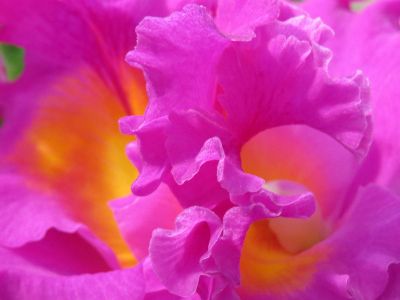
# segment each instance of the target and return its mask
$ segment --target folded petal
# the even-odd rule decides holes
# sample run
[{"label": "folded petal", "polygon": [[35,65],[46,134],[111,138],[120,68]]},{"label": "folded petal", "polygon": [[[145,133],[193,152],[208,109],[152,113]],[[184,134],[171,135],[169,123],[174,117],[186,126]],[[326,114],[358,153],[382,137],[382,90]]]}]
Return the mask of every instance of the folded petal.
[{"label": "folded petal", "polygon": [[[225,205],[228,196],[227,192],[230,189],[223,187],[223,182],[229,182],[236,179],[235,174],[231,175],[231,173],[237,171],[237,165],[233,166],[228,170],[226,159],[225,148],[222,143],[230,143],[230,134],[226,129],[212,119],[208,118],[197,111],[191,110],[184,113],[171,113],[170,118],[170,125],[168,131],[168,137],[166,141],[166,148],[171,166],[171,174],[176,184],[170,183],[178,197],[179,201],[186,207],[202,203],[202,205],[215,209],[217,205]],[[243,182],[236,187],[242,187],[242,194],[251,189],[251,181],[248,185]],[[255,179],[258,190],[262,184],[259,180]],[[198,193],[192,193],[194,188]],[[242,173],[243,177],[247,176]]]},{"label": "folded petal", "polygon": [[170,291],[180,296],[187,297],[193,295],[197,289],[200,277],[203,272],[201,266],[202,257],[206,254],[209,248],[218,237],[220,233],[220,220],[215,214],[205,208],[197,207],[186,209],[177,219],[176,224],[176,230],[169,230],[159,229],[154,231],[149,250],[151,259],[155,273],[159,276],[161,281],[166,287]]},{"label": "folded petal", "polygon": [[120,125],[121,131],[126,134],[136,134],[140,142],[129,147],[128,152],[129,157],[140,170],[139,176],[132,186],[132,191],[138,195],[146,195],[155,190],[159,185],[162,180],[164,175],[168,168],[167,154],[165,150],[166,129],[168,122],[166,117],[159,118],[146,123],[141,124],[144,118],[131,116],[120,119]]},{"label": "folded petal", "polygon": [[[51,265],[41,264],[30,257],[21,256],[21,248],[17,251],[0,248],[0,252],[1,262],[11,262],[10,266],[4,267],[4,263],[0,267],[0,298],[5,299],[37,300],[41,299],[45,300],[56,299],[132,299],[138,300],[143,299],[144,289],[143,276],[141,266],[131,269],[111,271],[93,274],[65,274],[54,272],[54,270],[47,268],[55,265],[51,261],[51,253],[48,258]],[[86,260],[93,260],[93,253],[87,252],[81,253],[85,248],[73,249],[78,252],[67,252],[69,255],[69,263],[73,262],[74,255],[87,255]],[[49,253],[52,251],[51,244],[39,246],[45,247]],[[64,237],[66,243],[69,244],[71,237]],[[43,256],[42,248],[40,249],[42,254],[38,256],[42,260],[46,260]],[[76,266],[83,267],[82,260]]]}]

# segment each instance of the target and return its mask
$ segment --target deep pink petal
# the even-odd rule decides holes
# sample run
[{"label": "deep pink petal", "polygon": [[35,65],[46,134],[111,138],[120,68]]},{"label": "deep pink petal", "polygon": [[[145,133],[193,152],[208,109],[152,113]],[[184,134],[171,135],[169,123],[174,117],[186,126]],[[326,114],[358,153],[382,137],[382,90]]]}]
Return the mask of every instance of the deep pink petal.
[{"label": "deep pink petal", "polygon": [[210,211],[204,208],[198,207],[194,207],[184,211],[178,218],[176,222],[176,230],[169,230],[159,229],[154,231],[150,246],[150,256],[155,272],[160,278],[161,282],[172,292],[181,296],[187,297],[193,295],[197,289],[200,277],[203,272],[200,262],[203,256],[207,253],[210,243],[218,237],[220,233],[220,221],[218,217]]},{"label": "deep pink petal", "polygon": [[[50,229],[40,240],[31,242],[19,247],[11,248],[7,248],[9,252],[18,256],[21,261],[27,261],[40,270],[43,274],[50,273],[66,276],[77,275],[89,273],[93,274],[95,273],[111,271],[110,267],[104,259],[99,251],[88,242],[83,236],[78,233],[67,233],[54,229]],[[16,263],[5,260],[1,264],[1,269],[6,269],[16,267]],[[25,267],[21,262],[17,268],[29,270],[32,268],[28,263]]]}]

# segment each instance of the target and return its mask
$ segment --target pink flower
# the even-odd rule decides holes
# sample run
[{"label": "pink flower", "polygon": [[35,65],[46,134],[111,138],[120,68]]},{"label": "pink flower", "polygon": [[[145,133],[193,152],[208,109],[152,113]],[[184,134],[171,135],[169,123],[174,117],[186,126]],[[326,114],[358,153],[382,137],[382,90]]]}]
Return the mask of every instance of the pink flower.
[{"label": "pink flower", "polygon": [[[26,52],[26,71],[17,83],[0,81],[0,109],[3,122],[0,132],[0,228],[0,299],[182,299],[186,300],[267,299],[396,299],[398,293],[400,246],[396,239],[400,228],[398,188],[398,124],[396,119],[398,88],[399,5],[394,1],[381,0],[355,15],[351,12],[349,1],[310,0],[303,4],[315,19],[296,6],[280,0],[220,0],[112,1],[86,0],[79,2],[19,0],[0,4],[0,41],[23,47]],[[117,119],[126,115],[120,122],[120,131],[135,136],[136,140],[118,133]]]},{"label": "pink flower", "polygon": [[[400,247],[396,240],[400,229],[399,200],[393,193],[375,185],[384,181],[369,178],[375,174],[382,176],[397,162],[395,154],[379,169],[374,152],[368,152],[371,139],[371,123],[368,80],[357,70],[351,77],[342,77],[364,64],[350,63],[351,71],[346,64],[347,52],[341,40],[332,39],[333,49],[343,53],[340,62],[333,61],[334,77],[330,70],[332,52],[325,46],[333,32],[319,19],[312,19],[299,9],[278,1],[238,1],[236,6],[222,0],[215,9],[190,5],[166,18],[145,18],[137,28],[138,45],[127,57],[128,62],[143,69],[146,76],[149,102],[143,117],[127,117],[121,120],[122,132],[136,135],[137,141],[128,146],[128,154],[141,172],[133,187],[133,192],[138,195],[150,195],[162,185],[167,184],[185,209],[178,217],[175,230],[155,230],[150,243],[149,257],[155,273],[168,291],[184,298],[207,291],[205,299],[331,299],[395,299]],[[355,21],[354,30],[374,15],[373,11],[382,12],[381,4],[377,4],[353,19],[342,11],[325,12],[334,19]],[[398,149],[392,136],[378,136],[373,141],[385,153],[385,145]],[[365,56],[376,79],[387,66],[384,61],[376,67]],[[389,102],[399,89],[386,82],[385,98]],[[375,36],[371,31],[369,37],[360,37],[373,42]],[[391,130],[399,127],[387,120]],[[371,52],[379,52],[371,42]],[[322,4],[315,4],[316,15]],[[378,123],[379,117],[380,113],[372,116]],[[373,101],[379,102],[372,89]],[[355,37],[342,33],[347,38]]]}]

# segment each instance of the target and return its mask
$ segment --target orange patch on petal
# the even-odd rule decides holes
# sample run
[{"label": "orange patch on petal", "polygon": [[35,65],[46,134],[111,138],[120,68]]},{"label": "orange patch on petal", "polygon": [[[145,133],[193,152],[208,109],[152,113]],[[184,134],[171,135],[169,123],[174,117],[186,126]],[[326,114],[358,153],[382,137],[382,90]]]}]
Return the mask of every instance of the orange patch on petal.
[{"label": "orange patch on petal", "polygon": [[119,94],[96,73],[87,68],[56,80],[40,101],[30,126],[18,143],[10,160],[18,165],[21,171],[29,175],[42,189],[54,191],[63,196],[63,206],[75,219],[85,224],[102,240],[112,248],[123,266],[132,266],[135,262],[135,258],[120,234],[112,213],[107,204],[111,200],[129,194],[131,185],[137,175],[137,171],[125,156],[125,146],[133,139],[120,134],[117,119],[127,114],[118,98],[125,92],[133,112],[142,113],[147,101],[141,74],[130,71],[122,71],[125,84],[119,89]]},{"label": "orange patch on petal", "polygon": [[316,264],[323,259],[326,254],[312,249],[306,251],[298,254],[293,254],[285,250],[281,245],[271,229],[270,229],[268,220],[264,220],[253,223],[247,233],[242,251],[240,263],[241,281],[241,285],[240,292],[244,294],[279,294],[283,295],[305,287],[312,277],[316,269]]}]

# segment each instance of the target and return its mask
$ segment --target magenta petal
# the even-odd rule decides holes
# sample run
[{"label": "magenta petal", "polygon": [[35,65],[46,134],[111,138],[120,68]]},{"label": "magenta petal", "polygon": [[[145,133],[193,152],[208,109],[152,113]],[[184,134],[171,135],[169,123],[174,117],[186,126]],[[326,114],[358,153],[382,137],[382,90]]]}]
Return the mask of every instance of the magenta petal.
[{"label": "magenta petal", "polygon": [[200,277],[203,273],[200,262],[214,241],[220,235],[220,221],[218,217],[209,210],[199,207],[194,207],[186,210],[179,216],[176,222],[176,230],[167,230],[159,229],[154,231],[149,250],[151,259],[155,273],[159,276],[162,283],[172,292],[178,295],[185,297],[193,295],[197,289]]},{"label": "magenta petal", "polygon": [[229,126],[238,136],[240,140],[245,141],[256,133],[271,127],[292,124],[301,124],[308,125],[331,135],[345,146],[361,155],[365,155],[369,145],[371,131],[370,124],[367,83],[364,77],[358,73],[350,78],[332,78],[327,71],[327,66],[330,59],[330,52],[316,43],[326,35],[329,35],[331,31],[319,21],[303,16],[299,16],[280,23],[273,23],[257,30],[257,38],[248,43],[238,43],[224,52],[218,70],[218,78],[222,86],[220,101],[226,113]]},{"label": "magenta petal", "polygon": [[[26,105],[54,83],[54,79],[64,75],[72,70],[88,67],[96,71],[115,83],[115,76],[110,68],[109,61],[105,63],[106,59],[122,61],[126,52],[135,40],[134,26],[143,18],[144,14],[149,13],[148,7],[136,1],[119,1],[115,3],[93,0],[85,0],[77,2],[69,2],[44,0],[39,3],[33,0],[17,0],[12,3],[4,1],[0,2],[0,23],[2,27],[0,34],[0,41],[16,45],[25,48],[26,62],[25,71],[21,79],[15,85],[1,86],[2,92],[7,96],[9,104],[22,100]],[[166,13],[162,10],[162,6],[158,3],[152,7],[152,14]],[[109,57],[105,57],[104,49],[100,43],[106,43]],[[125,34],[120,34],[123,29]]]},{"label": "magenta petal", "polygon": [[173,110],[181,110],[189,108],[208,108],[212,106],[214,89],[213,83],[215,76],[214,68],[218,58],[228,42],[217,30],[211,18],[204,7],[193,5],[188,5],[180,12],[176,12],[164,19],[158,18],[145,18],[136,29],[138,37],[138,43],[136,49],[128,54],[126,60],[132,65],[141,67],[145,72],[148,83],[148,92],[151,103],[157,103],[156,107],[151,104],[147,107],[146,117],[158,117],[164,115]]},{"label": "magenta petal", "polygon": [[[298,196],[298,201],[285,199],[281,200],[277,198],[273,201],[277,204],[273,211],[269,209],[271,202],[261,198],[254,199],[254,203],[245,207],[235,207],[228,210],[225,215],[221,224],[220,218],[208,209],[200,207],[192,207],[185,210],[178,216],[175,230],[169,230],[159,229],[154,231],[150,245],[150,256],[154,271],[169,292],[185,297],[194,295],[195,291],[201,294],[206,290],[218,299],[225,299],[222,297],[229,295],[235,299],[236,295],[234,287],[238,285],[240,281],[239,263],[241,250],[246,233],[251,224],[258,220],[287,215],[291,217],[309,217],[313,212],[314,208],[312,204],[305,205],[305,201],[313,203],[313,197],[308,197],[308,201]],[[208,284],[206,278],[213,283]]]},{"label": "magenta petal", "polygon": [[[188,185],[197,186],[191,181],[197,181],[202,174],[198,174],[200,170],[204,172],[217,174],[208,177],[208,180],[201,181],[202,185],[198,185],[197,189],[213,190],[213,194],[217,193],[221,194],[221,189],[224,189],[232,195],[241,195],[251,192],[258,192],[262,187],[264,180],[253,175],[244,173],[238,162],[231,157],[226,155],[225,149],[232,152],[236,150],[233,143],[230,133],[216,121],[194,110],[190,110],[184,113],[171,113],[170,118],[171,124],[168,130],[168,137],[166,145],[170,162],[172,166],[171,173],[177,184],[183,186]],[[208,195],[207,198],[201,200],[202,205],[210,207],[225,200],[225,196],[213,203],[210,200]],[[189,196],[179,200],[183,203],[190,203],[193,205],[200,203],[187,200],[194,197]],[[215,186],[215,180],[209,180],[215,178],[220,185],[219,188]],[[216,162],[216,164],[211,164],[211,162]]]},{"label": "magenta petal", "polygon": [[[45,272],[53,273],[66,276],[111,271],[110,267],[100,252],[83,237],[78,233],[65,233],[51,228],[41,240],[28,243],[20,247],[9,250],[22,258],[30,262]],[[2,269],[10,263],[5,261],[1,265]],[[13,267],[13,263],[9,266]]]},{"label": "magenta petal", "polygon": [[[49,228],[56,226],[60,229],[64,229],[70,231],[76,229],[76,224],[66,217],[62,209],[56,205],[54,201],[47,195],[43,195],[38,191],[32,189],[26,188],[26,184],[23,179],[17,176],[13,175],[2,174],[0,178],[0,192],[2,196],[2,201],[0,202],[2,214],[1,222],[0,241],[1,245],[9,247],[18,247],[28,242],[41,239]],[[42,198],[41,202],[36,200]]]},{"label": "magenta petal", "polygon": [[125,198],[112,201],[110,205],[113,210],[119,229],[130,247],[136,258],[142,260],[148,255],[148,249],[151,236],[154,229],[161,228],[171,229],[173,228],[176,217],[182,209],[174,196],[165,184],[161,184],[156,191],[147,196],[142,197],[136,196],[130,196]]},{"label": "magenta petal", "polygon": [[136,143],[128,147],[128,154],[130,158],[140,170],[140,174],[132,186],[133,193],[139,195],[146,195],[155,190],[159,185],[168,166],[165,150],[166,129],[168,122],[167,118],[161,118],[145,123],[141,124],[142,117],[133,116],[123,118],[119,121],[121,131],[128,134],[136,134],[141,143],[138,146]]},{"label": "magenta petal", "polygon": [[153,267],[149,258],[146,258],[143,263],[143,267],[145,280],[146,289],[145,296],[144,300],[157,300],[161,299],[166,300],[201,300],[201,297],[196,293],[191,296],[187,297],[181,297],[177,295],[170,293],[166,288],[161,282],[159,278],[154,272]]},{"label": "magenta petal", "polygon": [[400,262],[400,246],[397,240],[397,236],[400,229],[400,217],[398,213],[400,210],[400,199],[392,195],[388,192],[380,188],[374,186],[370,186],[361,191],[353,205],[348,211],[343,219],[340,223],[340,227],[328,241],[331,248],[335,249],[335,257],[332,263],[342,267],[350,275],[349,284],[349,292],[356,297],[362,297],[365,299],[375,299],[383,292],[388,280],[388,269],[391,264]]},{"label": "magenta petal", "polygon": [[[356,199],[343,217],[338,223],[335,231],[323,241],[306,251],[326,253],[326,257],[317,264],[317,272],[310,283],[300,290],[292,290],[290,299],[344,299],[358,299],[375,300],[380,296],[384,299],[396,299],[391,297],[386,298],[382,295],[392,295],[396,290],[395,284],[398,278],[398,268],[394,265],[400,263],[400,246],[396,239],[400,228],[400,199],[387,191],[375,186],[369,186],[360,191]],[[281,295],[271,295],[271,299],[281,299]]]},{"label": "magenta petal", "polygon": [[[211,165],[213,161],[219,161],[223,155],[223,150],[218,142],[218,138],[206,140],[210,137],[217,135],[230,135],[225,130],[212,120],[196,111],[192,110],[186,113],[171,113],[168,119],[164,117],[138,125],[135,118],[125,118],[120,121],[122,130],[127,133],[135,133],[140,141],[131,145],[128,149],[128,155],[140,170],[140,174],[133,186],[133,193],[143,195],[155,189],[163,177],[165,170],[169,170],[169,164],[173,164],[171,172],[174,178],[167,176],[163,179],[168,183],[180,202],[185,207],[195,205],[201,202],[208,207],[213,208],[222,203],[227,203],[228,193],[218,184],[216,173],[216,165]],[[194,188],[197,192],[193,193]]]},{"label": "magenta petal", "polygon": [[195,177],[203,165],[212,161],[217,161],[218,165],[216,171],[217,179],[226,190],[233,195],[259,191],[264,181],[257,177],[243,172],[237,162],[226,156],[224,146],[229,150],[234,147],[228,143],[232,143],[230,134],[225,128],[220,126],[218,123],[194,110],[190,110],[183,114],[172,113],[170,116],[171,124],[168,134],[167,147],[172,168],[171,172],[177,183],[181,185]]},{"label": "magenta petal", "polygon": [[374,154],[367,159],[366,164],[369,169],[369,176],[376,176],[375,182],[390,188],[398,193],[400,193],[398,179],[400,173],[399,158],[399,146],[400,132],[397,116],[400,111],[399,103],[396,99],[400,98],[400,91],[398,87],[400,83],[400,79],[398,75],[400,71],[400,56],[397,50],[400,46],[399,25],[398,21],[400,17],[400,2],[393,0],[372,1],[366,8],[359,12],[353,14],[348,4],[335,0],[324,1],[316,0],[307,0],[304,7],[313,15],[321,15],[325,22],[335,30],[336,38],[329,41],[328,46],[332,48],[335,54],[331,64],[331,70],[337,74],[343,74],[354,68],[361,68],[369,78],[371,86],[372,117],[374,124]]},{"label": "magenta petal", "polygon": [[66,300],[81,299],[102,299],[106,300],[115,299],[132,299],[136,300],[143,299],[144,285],[141,266],[131,269],[113,271],[102,273],[65,276],[53,273],[42,269],[35,265],[35,262],[20,258],[13,250],[6,250],[0,247],[0,253],[1,261],[11,263],[6,268],[2,262],[0,269],[0,299],[37,300],[66,299]]},{"label": "magenta petal", "polygon": [[[314,20],[305,15],[295,16],[300,12],[282,5],[288,18],[282,21],[276,21],[272,10],[269,21],[261,22],[256,30],[257,36],[248,42],[234,42],[221,35],[204,7],[189,5],[182,10],[166,18],[146,18],[138,28],[139,45],[127,57],[128,62],[143,69],[147,77],[150,100],[144,119],[125,118],[121,127],[125,132],[138,136],[138,150],[131,155],[134,160],[141,155],[143,160],[141,173],[132,190],[136,194],[144,195],[154,190],[162,180],[168,184],[184,207],[201,204],[213,209],[219,205],[218,201],[191,196],[189,186],[197,191],[203,189],[222,196],[221,190],[225,189],[231,199],[261,192],[264,180],[242,171],[240,158],[241,148],[252,136],[268,128],[291,124],[302,124],[310,126],[330,135],[354,152],[363,157],[368,149],[371,131],[368,101],[368,89],[366,79],[359,73],[350,78],[332,78],[327,70],[332,53],[320,44],[332,35],[332,31],[318,19]],[[240,2],[250,9],[256,2]],[[275,7],[273,2],[265,2]]]}]

